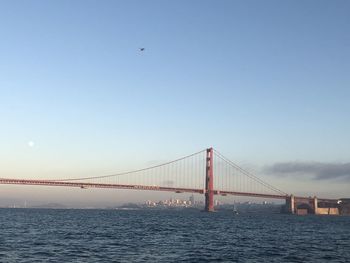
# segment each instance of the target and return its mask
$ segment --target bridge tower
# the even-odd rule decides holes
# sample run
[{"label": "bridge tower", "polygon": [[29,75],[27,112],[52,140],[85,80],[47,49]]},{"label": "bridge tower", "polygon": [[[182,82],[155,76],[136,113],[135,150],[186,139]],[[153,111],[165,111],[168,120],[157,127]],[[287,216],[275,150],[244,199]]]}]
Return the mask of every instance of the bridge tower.
[{"label": "bridge tower", "polygon": [[213,148],[209,148],[206,152],[206,171],[205,190],[205,211],[208,212],[213,212],[214,210],[214,199],[213,180]]}]

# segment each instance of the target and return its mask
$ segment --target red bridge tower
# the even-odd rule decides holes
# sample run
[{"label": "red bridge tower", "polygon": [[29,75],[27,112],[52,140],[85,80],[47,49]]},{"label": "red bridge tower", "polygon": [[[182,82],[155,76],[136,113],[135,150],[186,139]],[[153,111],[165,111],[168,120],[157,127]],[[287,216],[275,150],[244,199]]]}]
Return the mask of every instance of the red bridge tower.
[{"label": "red bridge tower", "polygon": [[214,210],[214,199],[213,180],[213,148],[209,148],[206,152],[206,171],[205,190],[205,211],[208,212],[213,212]]}]

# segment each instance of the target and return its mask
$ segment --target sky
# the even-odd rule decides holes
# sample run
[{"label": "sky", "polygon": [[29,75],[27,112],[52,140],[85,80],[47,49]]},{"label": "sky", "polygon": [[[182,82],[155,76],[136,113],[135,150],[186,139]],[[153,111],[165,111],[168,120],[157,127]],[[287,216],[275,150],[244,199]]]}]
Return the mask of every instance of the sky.
[{"label": "sky", "polygon": [[[289,193],[337,197],[350,196],[350,122],[350,30],[349,1],[93,1],[10,1],[0,2],[0,178],[45,178],[95,176],[146,167],[151,164],[171,160],[212,146],[236,163]],[[70,196],[75,200],[107,202],[113,199],[123,201],[159,197],[154,193],[138,193],[127,191],[92,191],[83,194],[69,189],[59,189],[11,186],[2,186],[2,198],[29,199],[40,192],[39,200],[62,201],[63,196]]]}]

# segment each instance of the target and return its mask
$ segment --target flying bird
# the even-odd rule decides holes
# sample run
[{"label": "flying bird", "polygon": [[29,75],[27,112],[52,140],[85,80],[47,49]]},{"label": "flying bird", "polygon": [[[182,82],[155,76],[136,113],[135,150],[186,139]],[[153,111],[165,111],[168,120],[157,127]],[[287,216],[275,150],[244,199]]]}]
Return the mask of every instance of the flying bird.
[{"label": "flying bird", "polygon": [[145,50],[145,48],[139,48],[139,49],[141,52]]}]

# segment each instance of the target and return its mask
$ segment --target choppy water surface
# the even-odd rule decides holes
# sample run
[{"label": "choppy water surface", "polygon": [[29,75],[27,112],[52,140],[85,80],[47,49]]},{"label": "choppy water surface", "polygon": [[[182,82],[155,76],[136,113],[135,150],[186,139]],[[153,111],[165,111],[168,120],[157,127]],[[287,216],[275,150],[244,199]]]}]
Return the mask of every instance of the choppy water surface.
[{"label": "choppy water surface", "polygon": [[29,209],[0,209],[0,262],[152,262],[156,261],[167,262],[185,261],[190,262],[350,262],[350,217],[276,215],[250,214],[234,216],[230,212],[207,213],[192,211],[159,211],[141,210],[131,211],[109,210],[63,210]]}]

